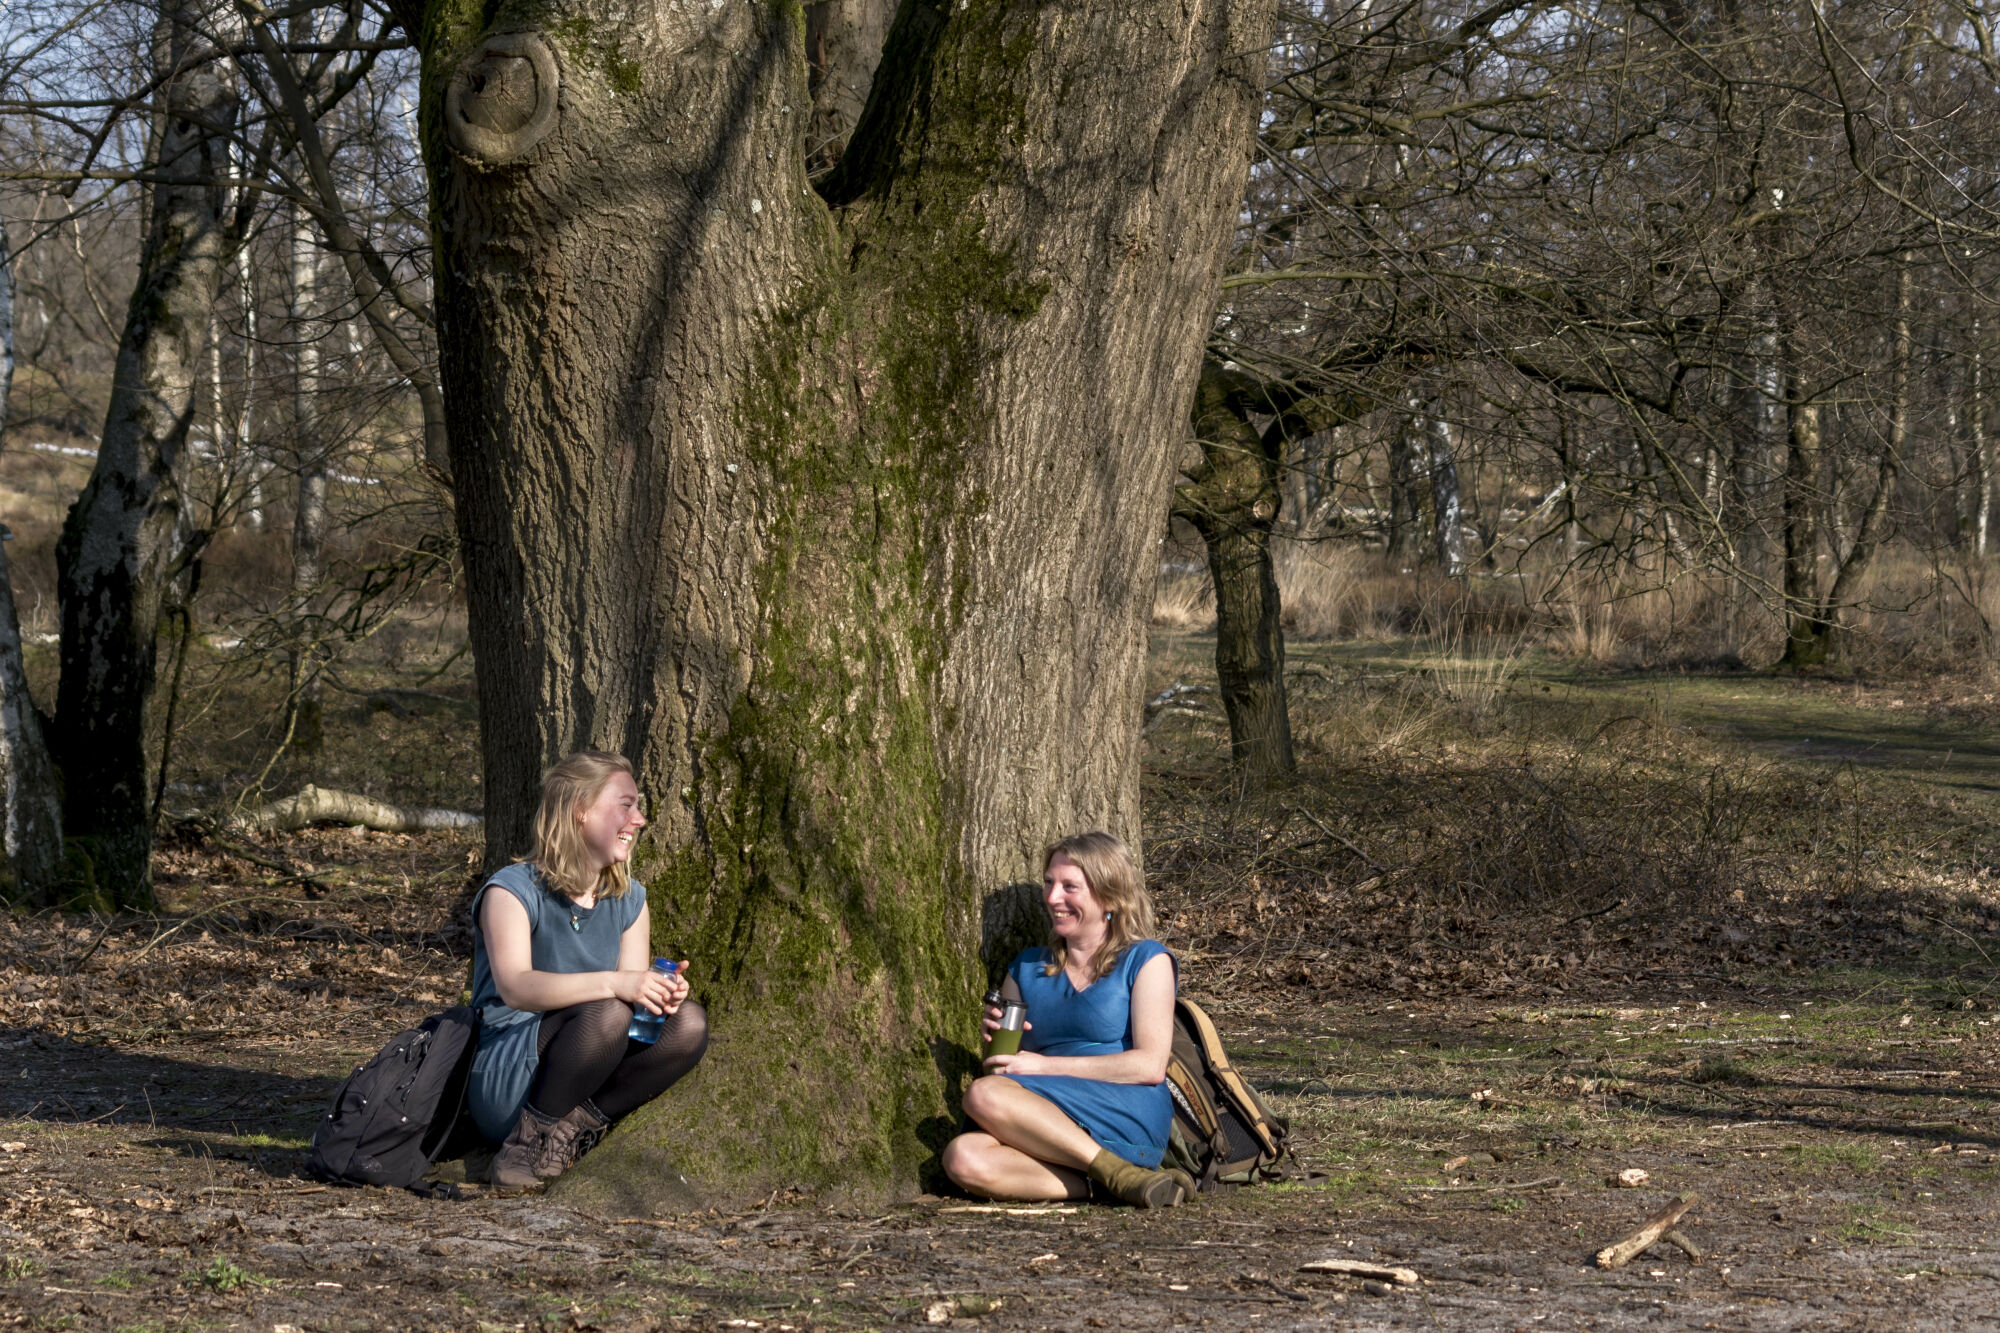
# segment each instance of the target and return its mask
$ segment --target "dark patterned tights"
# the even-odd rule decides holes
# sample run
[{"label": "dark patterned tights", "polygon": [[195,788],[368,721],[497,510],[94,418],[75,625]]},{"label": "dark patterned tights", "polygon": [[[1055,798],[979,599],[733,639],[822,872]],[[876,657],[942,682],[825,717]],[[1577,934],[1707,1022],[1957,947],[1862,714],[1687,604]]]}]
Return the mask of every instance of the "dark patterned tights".
[{"label": "dark patterned tights", "polygon": [[652,1046],[629,1040],[626,1036],[633,1010],[621,1001],[609,998],[544,1013],[538,1030],[539,1074],[528,1103],[545,1118],[560,1118],[588,1099],[605,1118],[615,1121],[661,1094],[699,1062],[708,1044],[708,1027],[704,1007],[690,999],[665,1020],[664,1032]]}]

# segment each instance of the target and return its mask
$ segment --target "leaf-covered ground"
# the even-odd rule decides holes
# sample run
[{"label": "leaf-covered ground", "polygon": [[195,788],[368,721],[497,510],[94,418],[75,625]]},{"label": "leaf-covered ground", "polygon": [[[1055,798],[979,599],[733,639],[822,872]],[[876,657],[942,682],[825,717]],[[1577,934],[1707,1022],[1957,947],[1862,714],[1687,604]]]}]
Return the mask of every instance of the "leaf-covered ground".
[{"label": "leaf-covered ground", "polygon": [[[1168,938],[1253,1080],[1271,1092],[1318,1182],[1221,1193],[1163,1215],[1092,1206],[1016,1210],[939,1197],[874,1208],[778,1196],[747,1212],[591,1217],[544,1196],[440,1198],[322,1187],[298,1175],[308,1134],[340,1076],[397,1030],[454,1000],[464,981],[466,935],[452,913],[478,849],[464,840],[327,830],[255,840],[180,823],[159,852],[160,914],[0,917],[0,1314],[16,1327],[144,1330],[1013,1328],[1228,1327],[1503,1329],[2000,1327],[1994,961],[1995,785],[1958,767],[2000,751],[1980,711],[1896,708],[1889,692],[1801,685],[1793,724],[1771,682],[1746,676],[1685,684],[1506,673],[1328,657],[1300,683],[1301,779],[1274,792],[1242,792],[1216,762],[1224,737],[1214,716],[1170,717],[1151,734],[1147,855]],[[1700,1196],[1680,1227],[1703,1258],[1662,1246],[1611,1272],[1590,1258],[1683,1191]],[[354,704],[347,743],[361,765],[369,734],[442,725]],[[1416,1269],[1414,1288],[1302,1269],[1330,1257]],[[1824,761],[1786,731],[1838,726],[1845,757]],[[1866,761],[1870,730],[1895,734],[1893,763]],[[1757,704],[1755,735],[1728,719],[1739,694]],[[1160,655],[1156,690],[1191,668]]]}]

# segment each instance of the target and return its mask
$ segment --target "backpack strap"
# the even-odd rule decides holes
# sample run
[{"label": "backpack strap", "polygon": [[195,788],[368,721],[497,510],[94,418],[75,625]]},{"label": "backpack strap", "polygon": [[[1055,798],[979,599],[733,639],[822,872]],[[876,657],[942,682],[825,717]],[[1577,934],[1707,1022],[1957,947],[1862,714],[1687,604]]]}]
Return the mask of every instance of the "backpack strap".
[{"label": "backpack strap", "polygon": [[1215,1026],[1202,1009],[1191,1000],[1177,1000],[1177,1006],[1191,1033],[1200,1045],[1212,1075],[1229,1096],[1248,1126],[1255,1135],[1264,1154],[1274,1160],[1284,1153],[1279,1134],[1273,1132],[1273,1119],[1261,1099],[1229,1061]]}]

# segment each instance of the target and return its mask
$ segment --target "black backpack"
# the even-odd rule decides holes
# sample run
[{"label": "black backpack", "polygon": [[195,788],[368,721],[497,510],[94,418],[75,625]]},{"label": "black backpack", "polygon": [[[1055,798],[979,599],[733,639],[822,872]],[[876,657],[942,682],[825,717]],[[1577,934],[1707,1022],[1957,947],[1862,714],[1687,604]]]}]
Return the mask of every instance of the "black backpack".
[{"label": "black backpack", "polygon": [[308,1175],[330,1183],[419,1188],[430,1165],[465,1138],[459,1127],[480,1022],[474,1009],[462,1006],[451,1008],[398,1035],[344,1081],[315,1132],[304,1168]]},{"label": "black backpack", "polygon": [[1165,1164],[1185,1171],[1196,1180],[1199,1191],[1220,1183],[1247,1183],[1302,1175],[1286,1165],[1288,1121],[1273,1112],[1229,1061],[1214,1024],[1197,1004],[1183,998],[1176,1002],[1173,1047],[1165,1079],[1175,1107]]}]

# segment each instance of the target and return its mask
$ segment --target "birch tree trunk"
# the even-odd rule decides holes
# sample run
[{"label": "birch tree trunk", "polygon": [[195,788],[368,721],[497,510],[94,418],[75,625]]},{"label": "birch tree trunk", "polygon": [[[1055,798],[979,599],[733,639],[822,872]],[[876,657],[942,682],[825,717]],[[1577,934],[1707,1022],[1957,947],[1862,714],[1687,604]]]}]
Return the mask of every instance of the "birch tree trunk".
[{"label": "birch tree trunk", "polygon": [[1441,571],[1449,578],[1463,577],[1466,568],[1463,526],[1463,513],[1450,424],[1439,399],[1432,399],[1424,403],[1419,419],[1424,440],[1432,497],[1434,547]]},{"label": "birch tree trunk", "polygon": [[294,346],[293,427],[298,472],[292,555],[293,640],[289,655],[292,745],[303,755],[318,755],[324,747],[324,704],[319,662],[320,646],[306,613],[312,594],[324,577],[324,548],[329,525],[327,492],[329,461],[318,414],[319,362],[318,331],[314,323],[318,298],[318,253],[312,221],[304,209],[294,206],[290,237],[292,280],[291,336]]},{"label": "birch tree trunk", "polygon": [[542,766],[581,744],[632,756],[654,816],[640,860],[661,948],[687,957],[718,1037],[700,1072],[616,1133],[561,1189],[627,1211],[670,1206],[682,1175],[710,1194],[739,1197],[783,1185],[908,1189],[954,1127],[949,1090],[972,1070],[984,902],[1012,907],[1052,835],[1095,826],[1137,838],[1140,672],[1165,503],[1257,106],[1269,0],[1011,5],[992,0],[907,0],[896,17],[863,119],[821,192],[807,187],[805,22],[793,5],[640,0],[613,24],[577,0],[526,0],[487,29],[478,5],[434,3],[415,16],[423,54],[423,131],[433,190],[442,366],[481,710],[489,858],[523,847]]},{"label": "birch tree trunk", "polygon": [[[0,841],[6,855],[6,892],[0,896],[38,906],[52,904],[58,889],[58,872],[62,855],[62,835],[57,783],[44,736],[43,722],[29,691],[23,661],[22,644],[4,540],[0,542],[0,800]],[[4,223],[0,219],[0,427],[6,422],[15,363],[13,325],[13,256]]]},{"label": "birch tree trunk", "polygon": [[53,749],[62,774],[64,831],[91,860],[98,894],[118,907],[150,905],[150,783],[145,742],[163,596],[181,558],[179,472],[196,399],[207,322],[231,249],[226,223],[230,136],[240,101],[230,58],[203,34],[207,8],[184,0],[161,0],[153,53],[158,111],[139,271],[118,350],[102,442],[90,480],[67,516],[57,549],[62,625],[62,661]]},{"label": "birch tree trunk", "polygon": [[1992,511],[1993,473],[1992,447],[1987,425],[1984,379],[1984,349],[1981,337],[1982,321],[1974,317],[1971,327],[1971,352],[1967,391],[1966,416],[1975,486],[1974,505],[1974,555],[1983,560],[1988,553]]}]

